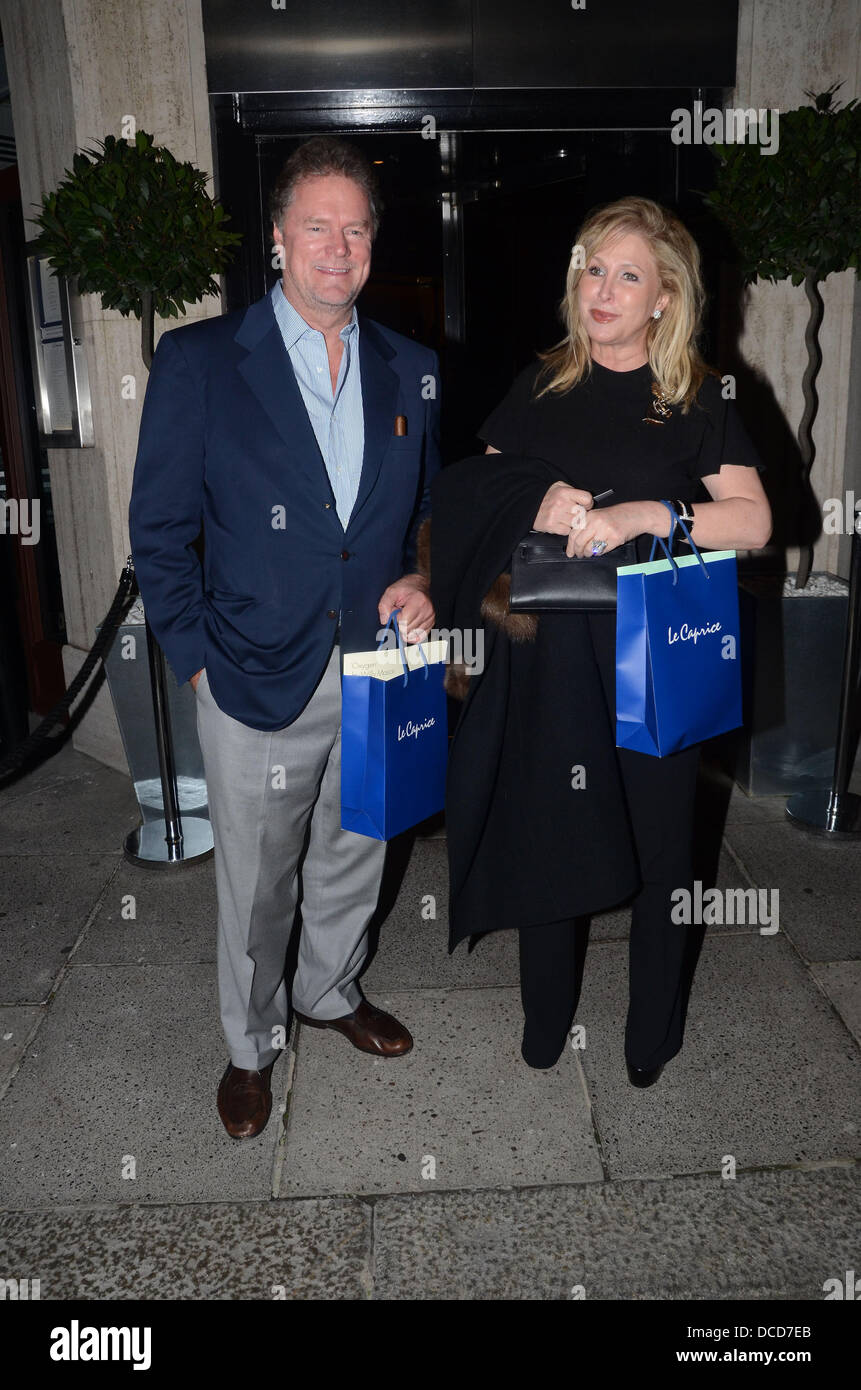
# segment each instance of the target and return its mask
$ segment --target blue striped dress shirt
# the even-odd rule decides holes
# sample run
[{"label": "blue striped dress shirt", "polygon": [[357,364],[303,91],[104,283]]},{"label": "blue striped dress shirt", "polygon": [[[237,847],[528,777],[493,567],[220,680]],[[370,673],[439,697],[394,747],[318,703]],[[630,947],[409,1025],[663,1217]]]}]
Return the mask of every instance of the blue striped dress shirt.
[{"label": "blue striped dress shirt", "polygon": [[364,454],[364,423],[359,354],[359,326],[354,306],[351,322],[339,332],[344,345],[336,387],[333,393],[324,333],[310,327],[285,296],[280,281],[276,281],[271,293],[274,311],[331,484],[339,520],[346,529],[358,492]]}]

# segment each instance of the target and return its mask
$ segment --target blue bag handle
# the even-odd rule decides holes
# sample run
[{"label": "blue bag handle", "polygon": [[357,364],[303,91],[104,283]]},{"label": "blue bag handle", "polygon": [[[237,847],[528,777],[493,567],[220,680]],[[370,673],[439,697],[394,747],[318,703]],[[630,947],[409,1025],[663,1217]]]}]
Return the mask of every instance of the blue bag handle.
[{"label": "blue bag handle", "polygon": [[[666,508],[673,520],[678,522],[684,533],[684,537],[700,563],[700,568],[707,579],[711,581],[711,576],[708,572],[708,565],[702,557],[695,541],[686,525],[675,509],[661,498],[661,506]],[[669,533],[670,542],[672,542],[673,533],[676,529],[674,524]]]},{"label": "blue bag handle", "polygon": [[672,508],[666,503],[661,504],[667,506],[672,518],[671,529],[667,541],[657,535],[653,536],[652,545],[650,551],[649,560],[650,564],[654,558],[656,546],[660,545],[672,568],[674,587],[678,582],[678,565],[671,552],[672,541],[676,522],[680,522],[680,519]]},{"label": "blue bag handle", "polygon": [[[672,520],[671,530],[668,539],[671,545],[676,523],[680,526],[690,547],[706,577],[710,578],[708,568],[696,544],[693,540],[689,529],[685,522],[676,512],[668,501],[661,499],[661,505],[665,506],[670,513]],[[661,538],[653,538],[660,541],[666,552],[666,546]],[[650,557],[650,561],[654,553],[654,540]],[[674,584],[677,579],[677,573],[674,579]]]},{"label": "blue bag handle", "polygon": [[[386,639],[386,633],[391,625],[394,629],[402,661],[404,673],[402,683],[406,686],[408,682],[409,668],[405,653],[405,649],[399,626],[395,620],[397,615],[402,609],[396,608],[390,612],[377,649],[380,651]],[[429,664],[421,643],[417,645],[424,665],[425,680],[429,678]]]}]

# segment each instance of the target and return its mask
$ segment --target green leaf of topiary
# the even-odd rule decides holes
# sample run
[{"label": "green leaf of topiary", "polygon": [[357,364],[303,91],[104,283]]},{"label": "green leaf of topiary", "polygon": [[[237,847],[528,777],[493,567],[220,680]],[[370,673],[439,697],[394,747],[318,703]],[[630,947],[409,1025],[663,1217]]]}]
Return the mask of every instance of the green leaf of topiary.
[{"label": "green leaf of topiary", "polygon": [[[225,269],[241,236],[224,229],[225,214],[206,193],[206,176],[189,162],[181,163],[146,132],[138,131],[132,143],[107,135],[99,148],[74,154],[71,171],[55,190],[45,195],[36,219],[40,230],[36,246],[62,274],[76,275],[83,289],[101,294],[103,306],[140,316],[144,289],[161,299],[160,313],[170,305],[172,316],[178,316],[190,304],[213,292],[214,276]],[[165,277],[172,274],[169,295],[163,292]]]}]

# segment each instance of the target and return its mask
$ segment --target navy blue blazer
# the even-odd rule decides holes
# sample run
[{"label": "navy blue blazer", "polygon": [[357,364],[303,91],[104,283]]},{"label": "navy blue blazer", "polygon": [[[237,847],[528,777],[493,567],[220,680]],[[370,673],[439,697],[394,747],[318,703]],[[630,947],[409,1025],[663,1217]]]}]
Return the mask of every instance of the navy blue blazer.
[{"label": "navy blue blazer", "polygon": [[[181,684],[205,666],[212,695],[222,710],[253,728],[270,731],[289,725],[304,709],[327,664],[341,611],[343,648],[348,651],[372,649],[379,626],[378,602],[387,585],[415,569],[416,532],[430,509],[429,486],[439,467],[439,371],[436,353],[360,315],[359,343],[365,440],[358,496],[346,530],[341,526],[327,473],[268,294],[245,310],[188,324],[163,334],[154,355],[142,416],[130,509],[130,537],[136,572],[148,620]],[[393,434],[397,415],[407,418],[407,435]],[[202,528],[205,537],[202,568],[194,544]]]}]

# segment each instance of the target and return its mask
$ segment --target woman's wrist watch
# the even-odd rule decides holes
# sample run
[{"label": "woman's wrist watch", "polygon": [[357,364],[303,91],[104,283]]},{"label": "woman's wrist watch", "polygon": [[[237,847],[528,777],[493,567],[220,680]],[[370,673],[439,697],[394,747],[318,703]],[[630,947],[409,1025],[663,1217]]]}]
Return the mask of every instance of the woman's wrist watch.
[{"label": "woman's wrist watch", "polygon": [[694,523],[695,517],[692,509],[692,505],[680,499],[674,499],[674,506],[679,517],[683,520],[690,531]]}]

